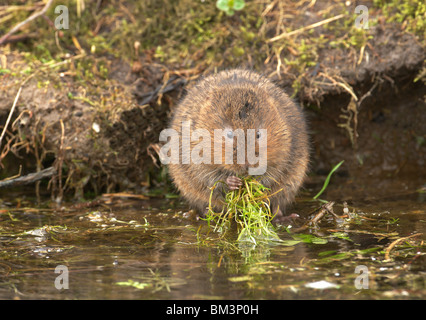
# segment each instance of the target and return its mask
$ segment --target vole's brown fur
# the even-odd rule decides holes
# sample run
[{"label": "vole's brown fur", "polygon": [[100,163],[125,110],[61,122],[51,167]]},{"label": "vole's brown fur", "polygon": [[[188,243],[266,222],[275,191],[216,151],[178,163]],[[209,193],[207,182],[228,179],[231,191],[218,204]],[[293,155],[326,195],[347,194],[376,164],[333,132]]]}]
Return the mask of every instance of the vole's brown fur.
[{"label": "vole's brown fur", "polygon": [[[245,133],[247,129],[267,129],[267,168],[265,173],[259,177],[262,184],[270,188],[272,193],[284,189],[271,198],[272,209],[280,215],[288,204],[293,201],[296,193],[304,180],[308,165],[308,137],[306,123],[301,110],[282,90],[266,78],[254,72],[245,70],[236,69],[218,73],[205,78],[188,91],[187,95],[175,109],[171,124],[171,128],[182,134],[182,122],[189,121],[191,132],[196,129],[205,129],[210,133],[212,143],[211,164],[182,164],[182,140],[180,140],[180,164],[170,164],[168,169],[175,184],[183,196],[198,213],[203,214],[208,206],[212,186],[218,181],[224,181],[228,183],[230,189],[236,189],[241,184],[236,176],[246,176],[250,164],[235,164],[236,152],[234,148],[234,164],[225,164],[224,159],[221,164],[214,164],[213,152],[214,129],[243,129]],[[224,188],[218,187],[214,191],[213,206],[220,211],[223,206],[223,201]],[[191,141],[191,151],[200,141]],[[256,152],[259,150],[257,141]]]}]

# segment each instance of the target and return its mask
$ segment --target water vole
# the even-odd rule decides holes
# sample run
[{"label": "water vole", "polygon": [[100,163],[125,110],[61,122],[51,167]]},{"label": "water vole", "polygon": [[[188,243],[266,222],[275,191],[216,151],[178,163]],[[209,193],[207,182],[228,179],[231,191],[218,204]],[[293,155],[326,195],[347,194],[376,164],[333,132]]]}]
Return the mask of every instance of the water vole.
[{"label": "water vole", "polygon": [[[225,191],[239,188],[241,184],[240,176],[245,176],[266,164],[263,170],[259,170],[255,173],[259,181],[273,192],[283,189],[270,198],[273,213],[280,217],[288,204],[293,201],[296,194],[304,179],[307,170],[309,153],[307,129],[305,120],[301,110],[281,89],[266,78],[252,71],[236,69],[221,72],[204,78],[188,91],[185,97],[174,111],[170,127],[179,134],[179,163],[169,164],[170,175],[182,195],[197,212],[202,215],[208,206],[212,186],[218,181],[226,181],[226,188],[217,187],[214,192],[212,202],[217,211],[223,208],[223,196]],[[233,145],[230,158],[226,154],[226,146],[227,138]],[[194,163],[190,153],[194,156],[204,157],[204,163]],[[216,142],[215,129],[219,133],[221,148],[217,151],[219,146]],[[241,146],[246,157],[238,158]],[[249,146],[253,154],[249,157]],[[207,139],[206,134],[210,135],[211,139]],[[189,136],[184,134],[190,130]],[[194,136],[194,132],[202,133]],[[253,163],[253,159],[257,159],[257,163]]]}]

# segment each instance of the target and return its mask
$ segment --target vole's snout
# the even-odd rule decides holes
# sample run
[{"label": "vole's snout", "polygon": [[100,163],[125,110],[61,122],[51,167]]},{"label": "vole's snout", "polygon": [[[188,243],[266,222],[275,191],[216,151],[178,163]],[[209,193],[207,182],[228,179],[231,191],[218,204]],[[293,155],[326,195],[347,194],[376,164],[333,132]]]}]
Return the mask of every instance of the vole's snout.
[{"label": "vole's snout", "polygon": [[248,174],[249,169],[254,167],[254,165],[250,164],[247,159],[246,159],[245,163],[240,165],[240,168],[241,174],[245,175],[249,175]]},{"label": "vole's snout", "polygon": [[243,166],[242,164],[242,168],[244,172],[244,175],[247,175],[248,173],[249,167],[250,169],[250,164],[249,164],[246,162]]},{"label": "vole's snout", "polygon": [[251,165],[248,162],[240,164],[234,162],[233,169],[231,170],[232,174],[236,175],[237,176],[247,176],[248,174],[249,169]]}]

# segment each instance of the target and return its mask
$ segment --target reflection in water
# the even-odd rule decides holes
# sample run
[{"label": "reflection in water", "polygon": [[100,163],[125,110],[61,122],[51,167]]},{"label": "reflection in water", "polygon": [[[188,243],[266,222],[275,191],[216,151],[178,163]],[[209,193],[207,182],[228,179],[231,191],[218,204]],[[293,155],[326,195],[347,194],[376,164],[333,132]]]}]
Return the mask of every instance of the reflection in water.
[{"label": "reflection in water", "polygon": [[[109,208],[101,207],[93,211],[56,211],[48,209],[18,210],[11,209],[1,215],[0,244],[2,248],[0,266],[0,299],[231,299],[362,298],[405,297],[408,291],[410,297],[425,298],[425,245],[420,242],[424,235],[396,246],[391,251],[392,260],[386,261],[384,257],[386,249],[396,239],[415,233],[425,233],[426,219],[424,202],[417,193],[408,197],[384,200],[379,203],[356,204],[351,210],[360,218],[344,225],[337,225],[332,221],[322,221],[319,229],[305,232],[307,237],[294,238],[282,227],[278,231],[285,244],[263,244],[253,248],[238,246],[233,239],[219,239],[218,234],[208,233],[205,222],[185,219],[177,210],[164,213],[158,210],[141,209],[143,204],[136,202]],[[371,274],[368,290],[359,290],[354,287],[356,265],[365,265]],[[67,266],[69,271],[69,290],[55,289],[55,268],[59,265]],[[300,213],[312,211],[319,204],[301,201],[293,210]],[[337,286],[323,290],[315,289],[305,285],[320,281]],[[342,216],[342,206],[336,205],[335,212]],[[322,241],[318,242],[308,240],[310,235]]]}]

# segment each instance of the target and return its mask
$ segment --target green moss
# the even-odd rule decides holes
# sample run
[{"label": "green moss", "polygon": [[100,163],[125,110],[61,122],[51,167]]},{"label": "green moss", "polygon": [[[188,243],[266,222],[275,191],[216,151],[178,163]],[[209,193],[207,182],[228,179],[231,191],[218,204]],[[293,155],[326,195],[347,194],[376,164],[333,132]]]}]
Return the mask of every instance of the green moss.
[{"label": "green moss", "polygon": [[[327,79],[330,68],[342,67],[342,63],[355,66],[361,51],[372,40],[370,30],[358,29],[353,25],[356,18],[352,6],[334,2],[332,7],[310,13],[324,12],[312,22],[345,14],[344,18],[325,24],[320,27],[304,30],[306,19],[302,18],[307,5],[305,1],[291,2],[277,1],[272,4],[261,1],[246,1],[243,10],[235,11],[231,17],[216,6],[217,0],[196,1],[192,0],[160,1],[155,0],[133,1],[116,0],[106,1],[84,1],[85,8],[81,8],[82,0],[55,0],[45,15],[49,19],[38,18],[28,24],[16,34],[24,35],[37,32],[37,37],[6,45],[24,54],[26,64],[22,64],[16,68],[7,67],[0,70],[0,75],[12,76],[17,84],[28,78],[36,79],[38,88],[52,87],[74,94],[69,99],[77,99],[90,105],[95,111],[95,117],[102,120],[102,127],[110,127],[110,120],[123,109],[135,103],[133,95],[108,78],[113,63],[120,59],[130,65],[141,57],[146,58],[145,63],[162,63],[168,71],[188,71],[189,77],[225,68],[248,67],[282,80],[285,85],[293,85],[293,97],[300,93],[312,100],[317,99],[340,79],[333,74]],[[425,29],[425,5],[422,1],[408,0],[374,0],[370,9],[369,26],[375,25],[380,17],[385,17],[387,23],[393,23],[405,30],[424,37]],[[10,15],[0,10],[0,33],[4,34],[41,8],[33,1],[24,6],[21,1],[9,1],[17,7]],[[54,11],[57,4],[69,7],[69,30],[56,30],[52,24],[57,16]],[[297,30],[303,31],[277,41],[268,41],[273,37]],[[425,80],[424,69],[415,80]],[[135,50],[135,42],[140,42],[139,51]],[[226,1],[232,8],[236,2]],[[332,54],[332,62],[326,60]]]},{"label": "green moss", "polygon": [[373,3],[375,7],[380,8],[387,19],[388,22],[396,22],[405,26],[405,29],[409,32],[415,33],[417,35],[422,37],[424,42],[426,34],[426,3],[421,0],[394,0],[390,1],[382,0],[374,0]]},{"label": "green moss", "polygon": [[[138,54],[151,51],[155,52],[154,57],[164,64],[181,68],[191,68],[204,64],[210,69],[226,66],[244,66],[248,60],[253,68],[264,68],[265,60],[275,63],[279,60],[296,79],[308,69],[313,67],[321,60],[323,51],[330,49],[359,49],[365,46],[371,38],[368,30],[358,29],[353,25],[356,17],[351,7],[346,7],[344,3],[336,4],[332,10],[324,10],[323,19],[330,18],[340,13],[346,14],[349,18],[340,19],[320,27],[328,33],[326,37],[315,29],[308,30],[290,38],[270,43],[266,41],[281,31],[275,27],[278,22],[262,14],[268,5],[257,2],[207,0],[203,2],[190,0],[168,1],[145,0],[125,3],[121,0],[106,2],[99,6],[96,1],[85,1],[85,9],[79,12],[81,1],[75,0],[53,1],[46,15],[54,22],[56,15],[53,10],[59,4],[67,6],[69,10],[70,28],[55,35],[56,30],[43,19],[37,19],[30,24],[28,28],[35,30],[41,35],[36,40],[16,44],[19,48],[30,53],[29,61],[37,60],[43,64],[62,62],[65,54],[75,55],[84,52],[92,58],[85,58],[69,68],[75,67],[77,79],[84,84],[95,82],[97,77],[104,79],[108,77],[108,65],[97,65],[96,60],[102,57],[119,57],[131,63],[136,57],[134,46],[136,41],[142,43]],[[411,0],[373,0],[374,10],[370,10],[369,24],[373,25],[377,21],[376,16],[383,12],[388,21],[405,25],[406,29],[420,35],[425,33],[425,18],[426,6],[423,1]],[[0,26],[0,31],[5,32],[30,15],[32,11],[16,10],[12,17]],[[288,32],[303,27],[290,19],[285,18],[285,30]],[[223,6],[235,10],[242,9],[241,3],[245,3],[243,10],[234,12],[232,16],[228,16]],[[297,90],[303,89],[303,80],[293,86]],[[303,9],[296,4],[287,4],[293,9]]]},{"label": "green moss", "polygon": [[301,39],[298,48],[298,54],[295,59],[289,60],[285,57],[284,60],[287,65],[292,66],[298,70],[298,72],[303,72],[307,67],[311,67],[316,65],[318,61],[318,49],[322,46],[321,42],[321,37],[312,42],[309,42],[304,39]]}]

